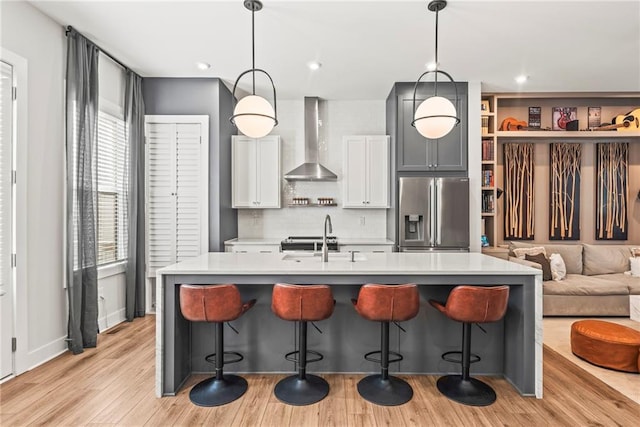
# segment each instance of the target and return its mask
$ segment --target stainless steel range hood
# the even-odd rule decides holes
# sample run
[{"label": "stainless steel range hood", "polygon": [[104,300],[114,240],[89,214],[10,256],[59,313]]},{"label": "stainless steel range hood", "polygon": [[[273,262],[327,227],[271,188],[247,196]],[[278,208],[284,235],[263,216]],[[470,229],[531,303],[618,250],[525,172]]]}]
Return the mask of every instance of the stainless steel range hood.
[{"label": "stainless steel range hood", "polygon": [[291,181],[333,181],[337,180],[337,175],[319,163],[318,158],[319,124],[319,97],[304,97],[304,120],[305,134],[304,138],[305,148],[305,162],[284,175],[284,179]]}]

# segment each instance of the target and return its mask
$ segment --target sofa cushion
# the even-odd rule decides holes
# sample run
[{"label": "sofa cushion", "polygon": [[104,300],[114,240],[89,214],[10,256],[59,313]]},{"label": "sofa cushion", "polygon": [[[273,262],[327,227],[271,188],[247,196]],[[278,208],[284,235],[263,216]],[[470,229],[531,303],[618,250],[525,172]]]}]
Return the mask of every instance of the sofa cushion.
[{"label": "sofa cushion", "polygon": [[580,244],[550,244],[530,243],[518,241],[511,241],[509,247],[511,255],[513,257],[513,249],[520,248],[526,248],[536,246],[541,246],[545,248],[546,255],[549,256],[554,253],[560,254],[565,263],[567,274],[583,274],[583,246]]},{"label": "sofa cushion", "polygon": [[543,281],[552,280],[552,276],[551,269],[549,261],[543,253],[539,253],[534,255],[525,254],[525,260],[536,263],[540,265],[543,273]]},{"label": "sofa cushion", "polygon": [[628,288],[630,295],[640,295],[640,277],[634,277],[628,274],[622,273],[616,273],[614,274],[605,274],[603,275],[589,276],[597,279],[610,282],[624,284]]},{"label": "sofa cushion", "polygon": [[567,274],[566,278],[561,281],[547,281],[543,282],[543,293],[546,295],[581,295],[585,296],[608,295],[629,295],[629,286],[624,282],[604,279],[600,277],[587,276],[576,274]]},{"label": "sofa cushion", "polygon": [[631,254],[631,246],[627,245],[598,245],[584,244],[584,257],[583,274],[589,276],[613,273],[623,273],[630,270],[629,258]]}]

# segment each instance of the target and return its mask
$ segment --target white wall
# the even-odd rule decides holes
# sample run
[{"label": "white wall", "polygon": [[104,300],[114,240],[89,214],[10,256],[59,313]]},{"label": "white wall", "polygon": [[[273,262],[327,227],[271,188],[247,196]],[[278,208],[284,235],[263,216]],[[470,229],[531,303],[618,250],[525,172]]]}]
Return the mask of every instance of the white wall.
[{"label": "white wall", "polygon": [[[282,209],[238,209],[238,238],[252,238],[268,237],[283,238],[289,235],[322,235],[323,219],[326,214],[330,214],[335,235],[342,237],[386,237],[386,209],[344,209],[339,206],[335,207],[291,208],[285,207],[292,197],[307,197],[314,201],[318,197],[332,197],[340,205],[342,201],[343,168],[342,163],[342,137],[349,135],[385,135],[385,100],[373,101],[328,101],[321,103],[321,118],[323,122],[320,140],[320,162],[339,176],[337,182],[302,182],[288,183],[283,180],[282,191]],[[282,140],[282,175],[304,162],[304,109],[303,100],[278,101],[278,116],[279,124],[271,133],[280,135]]]},{"label": "white wall", "polygon": [[[22,94],[27,96],[27,133],[26,146],[18,146],[18,165],[22,154],[26,159],[26,171],[18,169],[18,179],[26,180],[26,208],[17,212],[17,217],[26,217],[26,251],[18,251],[18,269],[28,273],[26,283],[18,282],[17,287],[26,288],[26,300],[17,304],[27,309],[18,313],[18,330],[26,331],[24,337],[18,334],[18,348],[27,348],[17,353],[16,372],[20,374],[66,350],[67,320],[67,297],[63,286],[64,162],[64,84],[66,49],[66,40],[63,27],[25,2],[2,2],[0,4],[0,46],[26,59],[28,66],[27,90],[19,89],[18,103]],[[104,300],[100,302],[100,324],[102,328],[124,318],[124,275],[120,274],[99,280],[99,286],[103,291]]]}]

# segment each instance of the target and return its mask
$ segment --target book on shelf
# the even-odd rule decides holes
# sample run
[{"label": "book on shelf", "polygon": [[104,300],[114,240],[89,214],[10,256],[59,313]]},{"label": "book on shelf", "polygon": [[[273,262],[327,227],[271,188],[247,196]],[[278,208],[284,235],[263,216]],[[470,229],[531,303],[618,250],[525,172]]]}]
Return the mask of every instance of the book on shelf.
[{"label": "book on shelf", "polygon": [[494,177],[493,170],[483,170],[481,183],[482,181],[482,187],[493,187],[494,185]]},{"label": "book on shelf", "polygon": [[529,107],[529,110],[528,127],[531,128],[537,129],[541,128],[541,107]]},{"label": "book on shelf", "polygon": [[482,160],[485,161],[493,161],[494,159],[494,147],[493,140],[489,139],[483,139],[482,142]]},{"label": "book on shelf", "polygon": [[483,194],[482,199],[482,205],[481,207],[482,213],[494,213],[494,197],[493,193],[486,193],[488,194]]},{"label": "book on shelf", "polygon": [[487,116],[483,116],[481,117],[481,121],[482,125],[481,126],[482,130],[482,134],[485,135],[489,134],[489,117]]}]

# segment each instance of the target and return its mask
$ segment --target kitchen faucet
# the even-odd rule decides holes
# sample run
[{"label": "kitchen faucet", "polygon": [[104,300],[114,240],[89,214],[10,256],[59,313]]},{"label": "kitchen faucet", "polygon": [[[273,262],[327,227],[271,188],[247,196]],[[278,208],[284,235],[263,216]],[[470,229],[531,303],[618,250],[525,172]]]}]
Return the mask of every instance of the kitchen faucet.
[{"label": "kitchen faucet", "polygon": [[332,226],[331,219],[329,214],[327,214],[325,218],[324,225],[322,244],[323,244],[322,249],[322,262],[328,262],[328,255],[327,234],[327,222],[329,226],[329,233],[332,233]]}]

